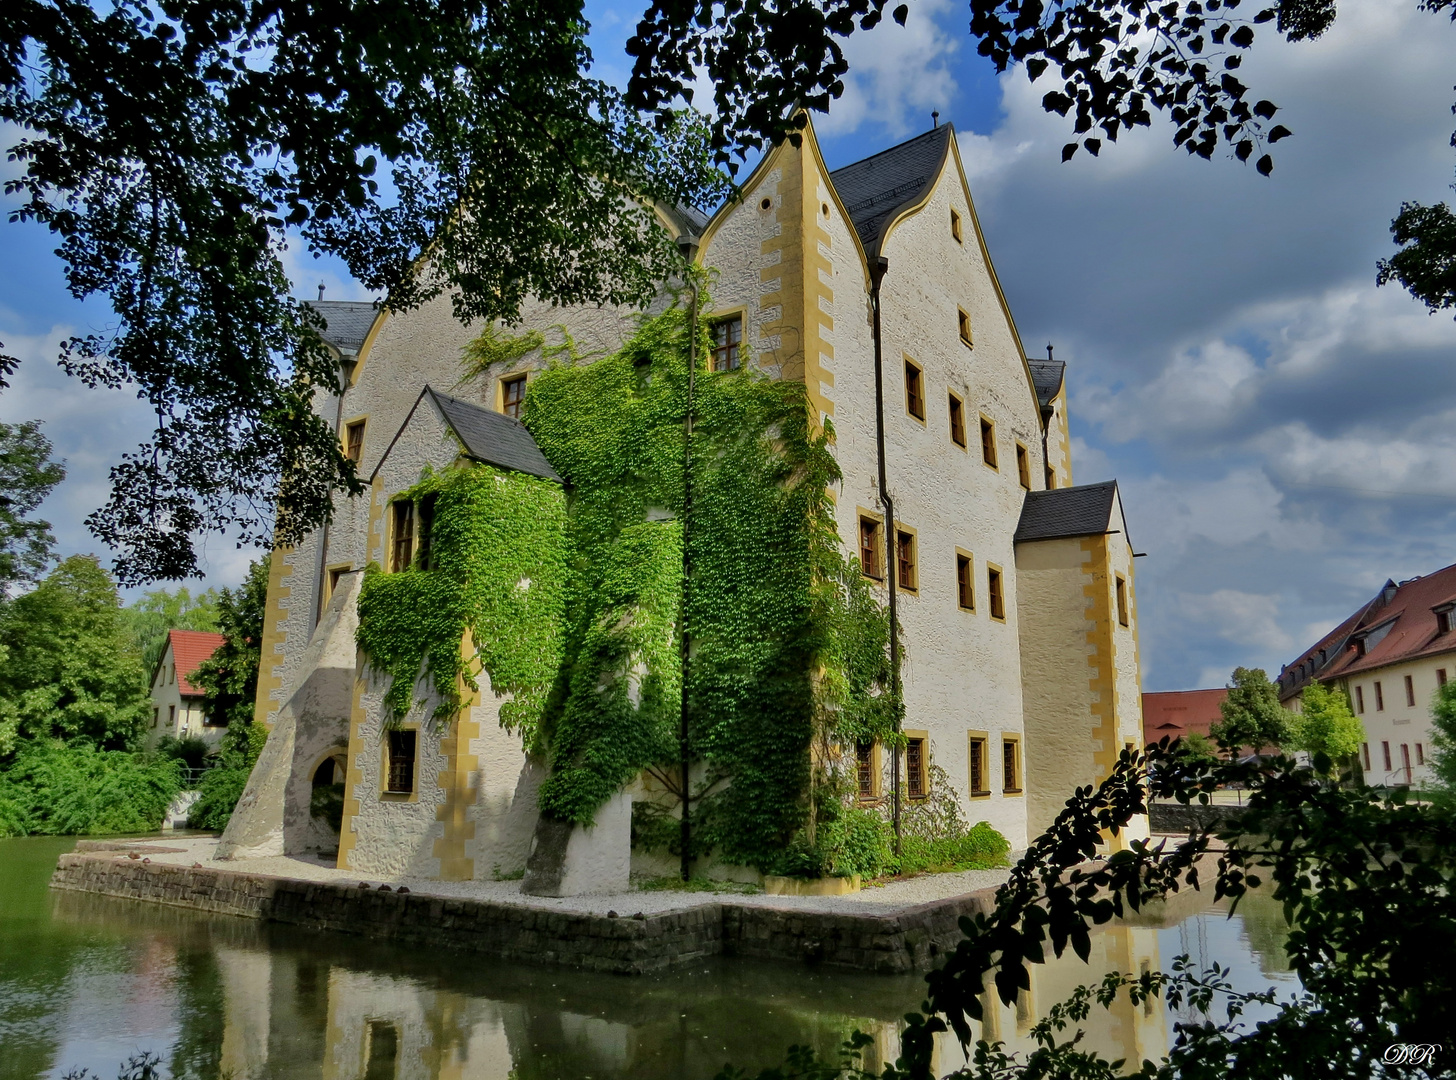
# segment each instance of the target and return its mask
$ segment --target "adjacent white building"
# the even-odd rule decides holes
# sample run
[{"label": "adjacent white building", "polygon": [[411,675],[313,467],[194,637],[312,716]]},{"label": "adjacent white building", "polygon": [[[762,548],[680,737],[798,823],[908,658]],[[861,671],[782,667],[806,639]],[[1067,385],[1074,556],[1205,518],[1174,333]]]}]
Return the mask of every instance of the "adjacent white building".
[{"label": "adjacent white building", "polygon": [[203,691],[189,680],[202,662],[210,657],[223,642],[223,635],[216,633],[174,629],[169,631],[166,645],[153,673],[150,691],[152,715],[146,738],[147,746],[154,746],[164,735],[179,738],[190,736],[204,738],[213,749],[219,746],[226,729],[226,722],[214,723],[203,708]]}]

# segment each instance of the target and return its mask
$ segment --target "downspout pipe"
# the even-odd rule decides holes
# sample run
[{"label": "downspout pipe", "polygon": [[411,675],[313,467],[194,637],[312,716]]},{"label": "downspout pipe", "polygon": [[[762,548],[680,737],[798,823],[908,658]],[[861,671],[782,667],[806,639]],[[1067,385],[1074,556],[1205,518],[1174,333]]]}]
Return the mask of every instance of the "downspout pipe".
[{"label": "downspout pipe", "polygon": [[[881,285],[888,268],[888,259],[880,254],[871,267],[871,301],[876,413],[876,442],[879,496],[884,508],[886,527],[886,578],[888,589],[889,641],[891,676],[891,698],[897,735],[901,728],[900,654],[898,636],[897,589],[897,534],[893,500],[888,489],[885,438],[881,311]],[[897,856],[901,853],[900,747],[897,741],[892,750],[892,819],[894,835],[894,849]]]},{"label": "downspout pipe", "polygon": [[680,837],[681,877],[684,882],[690,880],[691,854],[689,709],[688,694],[690,655],[688,612],[691,576],[690,533],[692,501],[692,453],[696,360],[697,313],[699,301],[699,290],[694,266],[700,238],[684,233],[677,242],[684,259],[690,299],[688,313],[687,399],[684,419],[683,466],[684,496],[681,524],[682,562],[682,590],[679,622],[680,664],[680,724],[679,737],[681,800]]}]

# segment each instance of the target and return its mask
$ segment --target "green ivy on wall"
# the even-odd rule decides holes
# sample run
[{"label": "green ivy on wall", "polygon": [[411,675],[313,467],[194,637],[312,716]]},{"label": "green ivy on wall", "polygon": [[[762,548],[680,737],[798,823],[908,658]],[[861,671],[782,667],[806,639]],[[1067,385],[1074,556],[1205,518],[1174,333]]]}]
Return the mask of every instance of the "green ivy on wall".
[{"label": "green ivy on wall", "polygon": [[[418,519],[431,521],[427,541],[414,565],[401,572],[385,574],[373,563],[367,568],[359,596],[357,641],[374,667],[392,677],[384,701],[394,722],[402,720],[414,705],[417,680],[428,679],[439,697],[432,719],[448,723],[462,707],[462,692],[479,690],[478,675],[484,670],[495,693],[512,695],[501,707],[501,724],[521,733],[528,747],[535,745],[539,718],[561,664],[563,595],[566,575],[565,498],[559,484],[532,476],[479,465],[427,474],[415,488],[401,495],[431,509]],[[462,658],[462,638],[469,631],[475,654]]]},{"label": "green ivy on wall", "polygon": [[[522,419],[568,488],[476,466],[427,477],[408,497],[435,499],[429,569],[367,574],[360,600],[360,643],[377,666],[394,676],[386,701],[397,718],[410,708],[417,676],[429,675],[441,695],[436,718],[451,718],[461,705],[454,680],[472,675],[459,658],[461,633],[471,631],[494,689],[518,695],[507,719],[551,765],[539,796],[543,813],[586,824],[602,804],[646,769],[670,781],[677,776],[680,691],[679,620],[685,613],[692,647],[688,692],[695,852],[770,870],[781,867],[789,847],[814,849],[837,835],[857,740],[895,741],[896,711],[888,699],[887,618],[855,563],[843,555],[830,490],[842,478],[831,450],[833,427],[817,425],[803,384],[770,379],[748,368],[718,374],[702,370],[709,347],[706,320],[700,320],[693,451],[692,577],[683,613],[681,517],[688,344],[687,311],[678,306],[641,321],[626,346],[612,355],[584,364],[568,339],[529,386]],[[477,375],[541,346],[540,334],[510,339],[491,328],[465,357],[468,370]],[[659,791],[642,804],[664,824],[677,810],[672,796]],[[533,583],[518,594],[505,587],[523,578]]]}]

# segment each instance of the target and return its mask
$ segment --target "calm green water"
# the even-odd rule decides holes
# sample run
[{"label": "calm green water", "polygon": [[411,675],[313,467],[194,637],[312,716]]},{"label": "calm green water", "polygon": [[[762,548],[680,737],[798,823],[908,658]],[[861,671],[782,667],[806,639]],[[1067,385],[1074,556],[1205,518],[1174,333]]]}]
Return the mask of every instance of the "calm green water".
[{"label": "calm green water", "polygon": [[[159,1055],[168,1074],[202,1080],[271,1078],[541,1080],[709,1080],[726,1062],[755,1067],[777,1062],[794,1042],[832,1050],[856,1026],[876,1036],[875,1053],[895,1057],[899,1018],[922,1000],[920,978],[877,977],[728,959],[658,977],[603,976],[503,963],[471,955],[400,949],[355,939],[46,889],[57,855],[72,848],[72,839],[0,840],[0,1079],[59,1077],[82,1066],[109,1080],[126,1057],[144,1049]],[[1246,906],[1233,918],[1194,899],[1143,926],[1120,926],[1096,935],[1090,970],[1073,959],[1036,971],[1031,994],[998,1012],[990,1026],[995,1037],[1019,1044],[1041,1009],[1106,971],[1164,967],[1180,952],[1233,967],[1236,983],[1253,988],[1295,985],[1284,964],[1279,910],[1267,901]],[[1094,1011],[1088,1042],[1097,1049],[1133,1059],[1160,1054],[1176,1018],[1158,1006]],[[959,1065],[959,1049],[951,1043],[941,1048],[941,1068]]]}]

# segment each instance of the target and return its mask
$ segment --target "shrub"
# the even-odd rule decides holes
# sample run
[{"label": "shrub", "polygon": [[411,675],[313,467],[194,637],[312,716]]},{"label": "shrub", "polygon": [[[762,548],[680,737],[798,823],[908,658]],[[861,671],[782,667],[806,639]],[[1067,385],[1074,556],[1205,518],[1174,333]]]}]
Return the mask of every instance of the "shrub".
[{"label": "shrub", "polygon": [[1009,841],[988,823],[983,820],[961,835],[930,838],[909,834],[903,835],[899,871],[902,875],[951,872],[1005,866],[1010,848]]},{"label": "shrub", "polygon": [[250,767],[229,767],[225,766],[211,770],[204,774],[199,784],[200,796],[191,809],[189,824],[193,828],[220,831],[225,828],[236,805],[244,790],[251,771]]},{"label": "shrub", "polygon": [[0,835],[46,834],[59,835],[149,832],[159,829],[165,813],[181,787],[180,767],[176,758],[96,749],[89,744],[42,743],[26,746],[0,776]]},{"label": "shrub", "polygon": [[204,768],[211,747],[201,736],[188,735],[179,739],[172,736],[164,736],[158,743],[156,749],[159,754],[176,759],[188,768],[198,770]]}]

